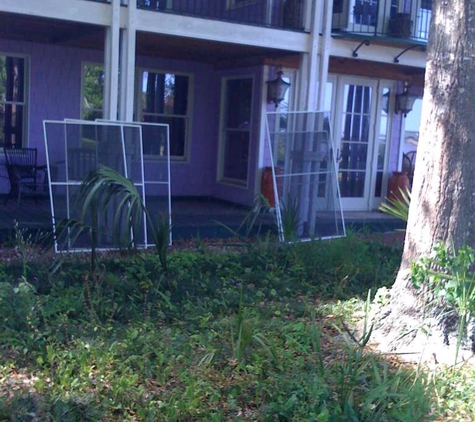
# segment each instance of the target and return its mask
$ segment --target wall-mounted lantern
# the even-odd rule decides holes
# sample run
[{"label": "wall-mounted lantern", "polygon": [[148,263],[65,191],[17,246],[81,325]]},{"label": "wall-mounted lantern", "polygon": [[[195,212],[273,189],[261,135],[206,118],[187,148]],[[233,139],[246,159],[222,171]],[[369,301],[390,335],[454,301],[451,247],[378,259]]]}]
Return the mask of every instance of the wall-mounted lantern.
[{"label": "wall-mounted lantern", "polygon": [[413,106],[415,102],[419,97],[418,95],[410,94],[409,91],[409,83],[405,81],[404,89],[403,93],[396,95],[395,112],[403,114],[405,118],[409,112],[412,111]]},{"label": "wall-mounted lantern", "polygon": [[277,108],[280,102],[284,100],[287,91],[291,84],[283,80],[282,76],[283,72],[281,68],[277,68],[276,75],[277,75],[275,79],[271,81],[267,81],[267,88],[268,86],[267,95],[267,103],[274,103],[276,108]]}]

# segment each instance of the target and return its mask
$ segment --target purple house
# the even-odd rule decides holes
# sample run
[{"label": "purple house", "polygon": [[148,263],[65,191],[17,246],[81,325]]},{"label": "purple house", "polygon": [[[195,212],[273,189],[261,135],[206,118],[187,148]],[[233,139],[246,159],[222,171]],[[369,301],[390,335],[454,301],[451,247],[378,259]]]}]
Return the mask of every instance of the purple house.
[{"label": "purple house", "polygon": [[[422,96],[426,46],[432,0],[313,0],[45,0],[2,0],[0,15],[0,146],[37,148],[39,165],[45,162],[42,120],[103,119],[170,124],[172,197],[204,197],[249,206],[261,189],[262,172],[268,164],[266,121],[268,111],[326,110],[330,112],[343,210],[348,211],[374,210],[387,194],[388,177],[403,166],[406,113],[402,101],[412,94]],[[144,146],[145,165],[149,172],[161,171],[165,151],[159,143],[147,142]],[[291,86],[282,102],[276,105],[268,95],[268,81],[273,80],[278,69],[282,69],[284,78]],[[0,194],[9,192],[9,183],[1,160]]]}]

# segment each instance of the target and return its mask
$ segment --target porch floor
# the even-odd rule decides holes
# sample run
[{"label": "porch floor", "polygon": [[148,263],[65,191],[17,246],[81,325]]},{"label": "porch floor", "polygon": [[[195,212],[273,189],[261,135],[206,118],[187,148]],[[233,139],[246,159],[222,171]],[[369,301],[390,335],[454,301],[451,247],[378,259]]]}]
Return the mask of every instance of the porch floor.
[{"label": "porch floor", "polygon": [[[233,231],[237,231],[243,221],[249,213],[250,208],[211,198],[172,198],[173,237],[177,239],[184,238],[224,238],[233,236]],[[24,198],[19,206],[15,200],[11,199],[4,205],[4,198],[0,198],[0,242],[6,242],[14,240],[14,222],[18,222],[19,227],[34,232],[42,231],[47,233],[52,230],[50,201],[46,198],[39,198],[36,203],[34,198]],[[344,212],[346,228],[354,231],[381,232],[389,232],[404,228],[404,223],[397,219],[381,212]],[[277,233],[274,216],[270,213],[262,213],[257,220],[252,234],[271,232]],[[148,199],[147,207],[153,216],[167,209],[165,201]]]}]

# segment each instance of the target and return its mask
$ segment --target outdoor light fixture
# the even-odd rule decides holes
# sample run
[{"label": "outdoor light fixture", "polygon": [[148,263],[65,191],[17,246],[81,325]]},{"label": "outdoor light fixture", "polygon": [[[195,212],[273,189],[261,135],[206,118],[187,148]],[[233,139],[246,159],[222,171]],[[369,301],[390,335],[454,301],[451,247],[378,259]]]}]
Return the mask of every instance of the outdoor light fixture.
[{"label": "outdoor light fixture", "polygon": [[405,81],[404,89],[403,93],[396,95],[396,99],[395,112],[403,114],[405,118],[409,112],[412,110],[415,100],[420,96],[409,93],[409,83]]},{"label": "outdoor light fixture", "polygon": [[267,81],[268,90],[267,91],[267,99],[268,103],[274,103],[276,108],[277,108],[280,102],[283,101],[286,93],[291,84],[287,82],[282,79],[283,72],[279,66],[276,71],[276,75],[277,75],[275,79],[271,81]]}]

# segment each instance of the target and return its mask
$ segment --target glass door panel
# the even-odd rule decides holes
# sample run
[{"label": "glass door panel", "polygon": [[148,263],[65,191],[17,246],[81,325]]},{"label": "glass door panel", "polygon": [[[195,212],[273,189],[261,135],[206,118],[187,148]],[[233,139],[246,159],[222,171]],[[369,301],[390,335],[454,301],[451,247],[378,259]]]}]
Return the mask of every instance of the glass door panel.
[{"label": "glass door panel", "polygon": [[222,122],[222,140],[220,180],[235,184],[246,185],[248,180],[249,158],[249,153],[251,133],[252,100],[253,92],[253,78],[247,77],[245,78],[232,78],[225,80],[224,87],[225,92]]},{"label": "glass door panel", "polygon": [[339,106],[337,110],[337,115],[339,131],[338,154],[338,162],[339,168],[338,177],[343,205],[343,209],[367,209],[371,168],[371,155],[374,129],[374,103],[375,83],[355,81],[342,78],[339,83]]}]

